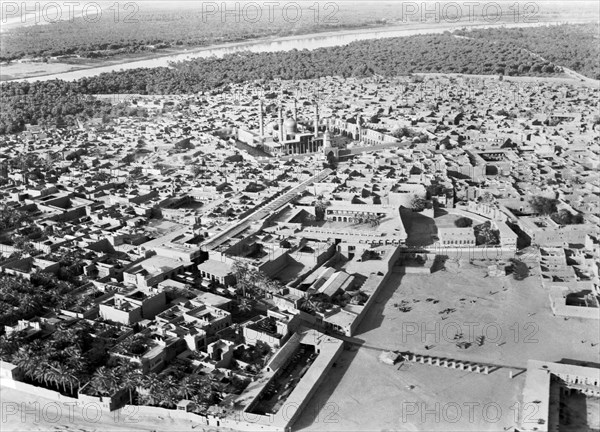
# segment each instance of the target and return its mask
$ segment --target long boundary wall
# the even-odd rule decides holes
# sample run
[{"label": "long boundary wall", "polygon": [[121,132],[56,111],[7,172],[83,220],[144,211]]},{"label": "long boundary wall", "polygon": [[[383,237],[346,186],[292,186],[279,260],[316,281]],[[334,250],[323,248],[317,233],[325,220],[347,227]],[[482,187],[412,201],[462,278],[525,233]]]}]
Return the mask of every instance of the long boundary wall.
[{"label": "long boundary wall", "polygon": [[79,402],[78,398],[74,398],[63,395],[58,392],[11,379],[6,377],[3,377],[0,382],[0,386],[9,388],[14,389],[18,391],[30,394],[34,396],[64,402]]},{"label": "long boundary wall", "polygon": [[350,336],[353,336],[358,328],[362,320],[366,315],[373,304],[376,303],[378,296],[382,288],[387,282],[390,276],[392,275],[395,264],[401,252],[401,247],[399,246],[389,255],[388,262],[388,269],[384,276],[380,276],[373,274],[368,278],[381,278],[381,279],[376,287],[370,295],[363,308],[357,316],[351,326],[351,332]]}]

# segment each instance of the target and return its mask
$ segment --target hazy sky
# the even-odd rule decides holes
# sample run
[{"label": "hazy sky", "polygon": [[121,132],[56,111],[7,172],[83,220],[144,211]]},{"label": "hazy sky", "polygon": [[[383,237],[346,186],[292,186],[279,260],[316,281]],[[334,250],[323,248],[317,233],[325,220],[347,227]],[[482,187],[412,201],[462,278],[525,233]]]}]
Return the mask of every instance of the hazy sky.
[{"label": "hazy sky", "polygon": [[[87,16],[94,16],[97,5],[106,10],[104,14],[113,14],[107,9],[114,8],[117,4],[121,9],[121,13],[134,12],[132,8],[138,8],[135,12],[138,16],[161,11],[167,12],[192,9],[202,11],[202,6],[211,3],[219,8],[223,2],[229,5],[236,3],[241,5],[252,3],[264,7],[266,0],[248,1],[224,1],[171,0],[167,1],[151,0],[123,1],[107,0],[60,0],[16,1],[0,0],[0,26],[3,32],[16,27],[35,24],[46,24],[55,19],[59,16],[61,20],[67,20],[74,17],[80,17],[85,6]],[[600,15],[598,0],[582,1],[578,0],[558,1],[536,1],[494,0],[507,8],[519,3],[523,7],[527,4],[534,4],[538,8],[537,15],[552,15],[560,18],[570,16],[584,16],[598,19]],[[467,0],[439,0],[435,1],[421,0],[410,1],[404,0],[366,0],[362,1],[340,0],[336,1],[322,0],[318,4],[324,5],[328,3],[335,3],[340,11],[348,13],[356,9],[364,12],[364,8],[393,10],[392,19],[400,13],[403,4],[411,3],[419,7],[425,2],[430,5],[436,3],[440,5],[451,3],[457,4],[466,13],[471,2]],[[308,8],[314,4],[316,0],[299,0],[293,1],[277,0],[281,6],[294,3]],[[481,0],[475,10],[491,2]],[[58,15],[56,4],[60,9]]]}]

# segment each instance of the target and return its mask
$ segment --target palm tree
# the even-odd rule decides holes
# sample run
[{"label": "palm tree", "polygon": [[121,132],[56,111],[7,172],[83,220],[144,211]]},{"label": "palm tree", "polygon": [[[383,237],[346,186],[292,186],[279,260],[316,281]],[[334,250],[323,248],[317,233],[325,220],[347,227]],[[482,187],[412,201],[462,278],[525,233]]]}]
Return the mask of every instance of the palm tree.
[{"label": "palm tree", "polygon": [[208,404],[212,401],[213,397],[213,392],[211,388],[211,381],[208,377],[204,376],[197,376],[195,383],[196,389],[195,393],[191,395],[191,399],[194,404],[198,407],[197,411],[201,413],[206,411]]},{"label": "palm tree", "polygon": [[22,348],[14,354],[12,359],[14,364],[19,367],[22,372],[27,376],[33,379],[36,374],[35,372],[38,367],[40,363],[38,358],[28,349]]},{"label": "palm tree", "polygon": [[46,387],[49,387],[49,382],[51,382],[52,375],[51,377],[51,375],[46,368],[42,367],[40,363],[32,370],[31,374],[31,378],[35,380],[41,384],[43,382]]},{"label": "palm tree", "polygon": [[326,208],[332,204],[328,201],[324,200],[322,196],[320,196],[315,202],[314,204],[316,217],[316,220],[324,220],[326,209]]},{"label": "palm tree", "polygon": [[64,349],[61,347],[67,347],[72,345],[77,342],[77,332],[72,328],[68,328],[60,327],[56,329],[53,335],[53,345],[57,346],[60,349]]},{"label": "palm tree", "polygon": [[268,293],[272,294],[277,293],[283,288],[282,284],[278,281],[270,279],[267,275],[262,272],[259,272],[259,283],[263,290],[263,296],[266,297]]},{"label": "palm tree", "polygon": [[13,332],[10,336],[4,335],[0,336],[0,356],[3,360],[8,361],[14,360],[13,358],[18,352],[20,347],[24,345],[25,340],[22,332]]},{"label": "palm tree", "polygon": [[48,387],[48,383],[53,384],[58,390],[59,386],[59,376],[56,369],[52,368],[47,362],[46,364],[38,369],[38,377],[44,380],[44,381]]},{"label": "palm tree", "polygon": [[48,361],[54,353],[40,340],[35,340],[30,344],[20,349],[15,355],[13,360],[17,366],[19,366],[26,376],[41,383],[43,382],[47,387],[52,376],[47,371],[45,365],[47,365]]},{"label": "palm tree", "polygon": [[35,313],[40,311],[42,307],[42,303],[38,295],[26,293],[20,296],[19,303],[19,308],[26,314],[30,314]]},{"label": "palm tree", "polygon": [[195,384],[192,376],[186,376],[186,377],[182,379],[179,383],[178,393],[182,398],[186,399],[190,399],[192,394],[194,394],[195,390]]},{"label": "palm tree", "polygon": [[198,376],[197,379],[197,393],[202,394],[206,399],[206,397],[210,398],[211,396],[210,392],[211,390],[211,384],[212,380],[207,376]]},{"label": "palm tree", "polygon": [[191,399],[195,395],[202,395],[207,391],[208,387],[206,380],[196,375],[188,375],[180,381],[179,386],[179,395],[186,399]]},{"label": "palm tree", "polygon": [[481,224],[474,228],[476,235],[478,243],[486,245],[495,245],[499,243],[498,237],[499,238],[497,230],[493,230],[489,222],[484,222],[486,223]]},{"label": "palm tree", "polygon": [[233,265],[233,270],[235,274],[236,278],[237,287],[242,290],[244,298],[246,297],[249,290],[252,294],[256,289],[257,277],[257,271],[253,269],[246,263],[239,261],[235,261]]},{"label": "palm tree", "polygon": [[308,312],[313,311],[313,312],[317,310],[317,308],[316,304],[312,301],[312,295],[308,295],[302,299],[299,306],[299,308]]},{"label": "palm tree", "polygon": [[173,407],[177,404],[178,398],[177,396],[179,392],[179,383],[171,376],[167,376],[163,381],[159,393],[162,397],[158,398],[162,401],[161,404],[168,408]]},{"label": "palm tree", "polygon": [[238,306],[239,310],[245,312],[249,312],[251,309],[252,311],[252,305],[250,301],[247,298],[243,298],[239,301]]},{"label": "palm tree", "polygon": [[120,376],[120,382],[123,387],[128,390],[129,394],[130,405],[134,404],[133,403],[133,391],[142,383],[143,376],[140,370],[131,363],[125,363],[117,368],[117,371]]},{"label": "palm tree", "polygon": [[113,370],[109,369],[104,365],[96,370],[90,382],[92,387],[99,393],[103,395],[111,395],[118,387],[118,379],[116,375]]},{"label": "palm tree", "polygon": [[317,293],[309,294],[301,301],[300,309],[301,308],[308,311],[318,312],[322,312],[328,308],[329,304],[322,296]]},{"label": "palm tree", "polygon": [[74,394],[73,390],[73,386],[78,380],[72,370],[71,370],[63,364],[56,362],[51,363],[53,364],[48,364],[48,366],[53,372],[53,376],[57,386],[58,387],[61,383],[65,392],[66,392],[67,383],[70,387],[71,394]]},{"label": "palm tree", "polygon": [[69,346],[63,351],[63,355],[65,358],[66,363],[72,371],[79,372],[83,370],[85,365],[85,361],[80,348],[76,346]]},{"label": "palm tree", "polygon": [[367,222],[372,226],[377,226],[381,223],[380,222],[379,216],[373,214],[369,214],[366,219],[366,223]]},{"label": "palm tree", "polygon": [[147,396],[149,400],[151,405],[155,405],[156,396],[160,393],[160,389],[162,385],[162,379],[155,373],[150,373],[145,376],[142,380],[143,385],[148,392]]}]

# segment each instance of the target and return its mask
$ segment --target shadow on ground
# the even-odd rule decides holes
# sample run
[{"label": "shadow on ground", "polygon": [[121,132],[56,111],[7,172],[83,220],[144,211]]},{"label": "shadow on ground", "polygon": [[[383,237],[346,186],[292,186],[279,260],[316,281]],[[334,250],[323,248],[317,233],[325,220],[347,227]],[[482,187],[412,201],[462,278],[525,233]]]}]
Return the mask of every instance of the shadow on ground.
[{"label": "shadow on ground", "polygon": [[299,418],[292,426],[292,431],[300,431],[309,427],[325,423],[335,423],[339,421],[338,416],[339,407],[333,402],[330,399],[338,384],[348,371],[350,365],[356,356],[360,347],[356,345],[346,344],[344,350],[319,386],[317,390],[301,413]]},{"label": "shadow on ground", "polygon": [[437,237],[438,231],[434,219],[417,212],[413,212],[409,209],[401,208],[400,213],[403,225],[408,235],[406,242],[407,246],[428,246],[435,243],[434,237]]}]

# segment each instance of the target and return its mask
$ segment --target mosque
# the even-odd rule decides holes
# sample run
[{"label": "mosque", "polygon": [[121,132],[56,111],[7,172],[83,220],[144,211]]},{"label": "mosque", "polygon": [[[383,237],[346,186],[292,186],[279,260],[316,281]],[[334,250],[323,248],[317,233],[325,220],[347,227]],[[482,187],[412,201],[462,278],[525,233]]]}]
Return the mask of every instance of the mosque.
[{"label": "mosque", "polygon": [[294,99],[293,108],[293,117],[284,119],[283,108],[281,104],[279,105],[277,122],[272,122],[265,125],[263,104],[260,100],[258,108],[259,130],[247,130],[242,128],[238,128],[238,140],[260,149],[273,156],[278,156],[319,153],[325,155],[332,152],[337,158],[337,148],[332,145],[329,131],[327,127],[322,131],[318,105],[314,103],[314,117],[311,131],[309,125],[298,123],[297,103]]}]

